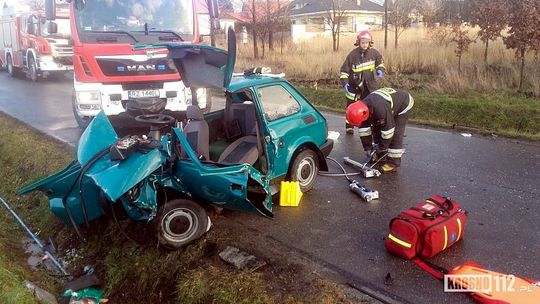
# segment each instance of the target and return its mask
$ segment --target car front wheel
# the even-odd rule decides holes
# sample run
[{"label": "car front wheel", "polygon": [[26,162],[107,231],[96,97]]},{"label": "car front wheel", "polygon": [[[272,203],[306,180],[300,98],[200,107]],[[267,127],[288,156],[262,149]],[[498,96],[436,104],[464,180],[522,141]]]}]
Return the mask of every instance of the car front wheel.
[{"label": "car front wheel", "polygon": [[289,179],[293,181],[298,181],[300,186],[301,191],[305,193],[312,189],[316,179],[319,169],[319,160],[317,154],[313,150],[309,149],[305,149],[296,156],[292,165],[289,172]]},{"label": "car front wheel", "polygon": [[161,207],[155,220],[156,230],[159,244],[168,249],[177,250],[201,237],[207,231],[209,223],[209,219],[205,209],[195,202],[187,199],[176,199],[166,203]]}]

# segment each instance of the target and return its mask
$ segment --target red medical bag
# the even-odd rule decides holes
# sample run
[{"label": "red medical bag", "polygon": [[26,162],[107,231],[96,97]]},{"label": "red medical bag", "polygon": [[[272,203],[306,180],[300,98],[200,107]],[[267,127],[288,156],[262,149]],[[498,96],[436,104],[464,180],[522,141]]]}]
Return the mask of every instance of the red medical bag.
[{"label": "red medical bag", "polygon": [[417,258],[430,258],[449,247],[464,237],[464,230],[467,218],[467,212],[456,202],[445,197],[437,196],[432,196],[414,207],[402,212],[390,221],[390,231],[388,236],[385,241],[385,246],[388,251],[392,253],[407,259]]}]

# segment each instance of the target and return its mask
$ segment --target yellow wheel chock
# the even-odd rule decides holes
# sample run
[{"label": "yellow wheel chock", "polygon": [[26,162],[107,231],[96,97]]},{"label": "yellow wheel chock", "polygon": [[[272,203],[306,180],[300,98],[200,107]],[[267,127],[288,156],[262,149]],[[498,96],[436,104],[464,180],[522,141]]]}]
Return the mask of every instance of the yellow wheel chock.
[{"label": "yellow wheel chock", "polygon": [[280,206],[290,206],[297,207],[300,201],[303,194],[300,188],[299,182],[295,181],[281,181],[280,198]]}]

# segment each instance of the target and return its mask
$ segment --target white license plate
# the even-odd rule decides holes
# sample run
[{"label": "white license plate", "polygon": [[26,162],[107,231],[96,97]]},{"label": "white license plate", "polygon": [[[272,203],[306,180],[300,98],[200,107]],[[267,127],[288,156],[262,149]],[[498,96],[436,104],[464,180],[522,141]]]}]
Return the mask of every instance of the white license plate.
[{"label": "white license plate", "polygon": [[130,98],[134,98],[153,97],[159,97],[159,90],[129,90],[128,93],[128,97]]}]

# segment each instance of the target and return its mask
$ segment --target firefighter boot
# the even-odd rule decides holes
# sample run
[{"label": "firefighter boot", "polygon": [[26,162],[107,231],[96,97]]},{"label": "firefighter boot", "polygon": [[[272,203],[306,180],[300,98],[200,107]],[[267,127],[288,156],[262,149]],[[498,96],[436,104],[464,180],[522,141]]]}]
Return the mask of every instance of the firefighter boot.
[{"label": "firefighter boot", "polygon": [[387,161],[382,164],[379,169],[381,173],[384,173],[397,172],[399,165],[400,167],[401,158],[399,158],[387,157]]}]

